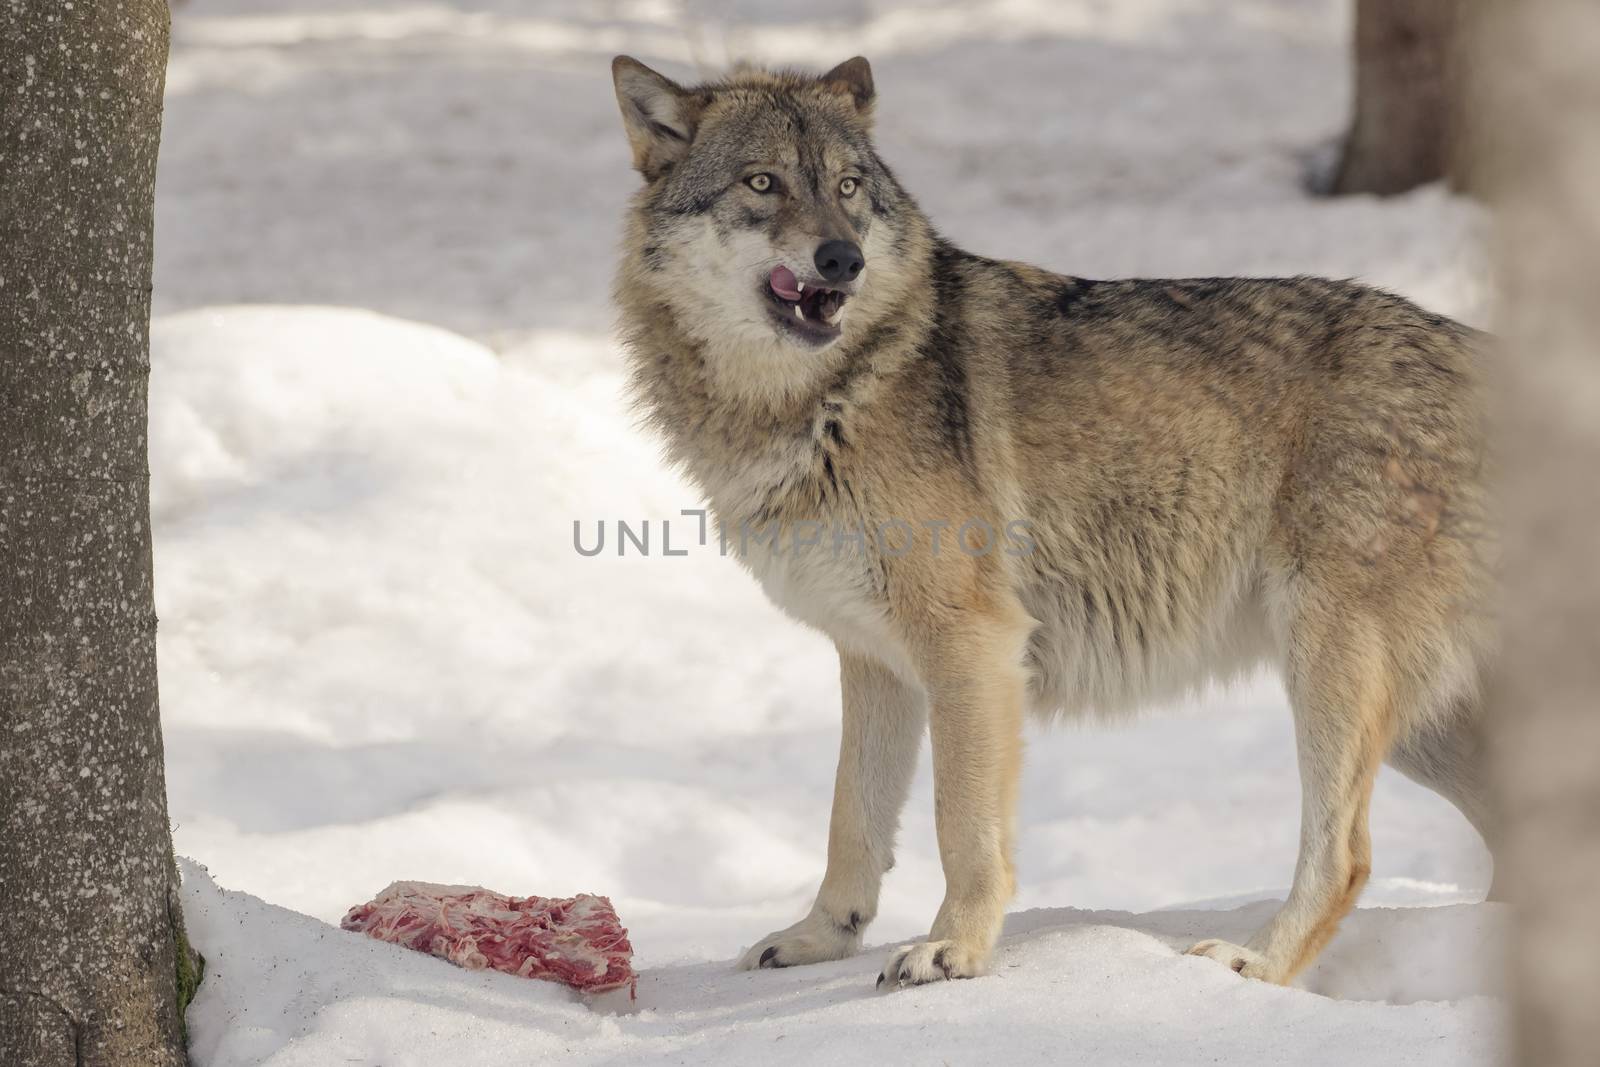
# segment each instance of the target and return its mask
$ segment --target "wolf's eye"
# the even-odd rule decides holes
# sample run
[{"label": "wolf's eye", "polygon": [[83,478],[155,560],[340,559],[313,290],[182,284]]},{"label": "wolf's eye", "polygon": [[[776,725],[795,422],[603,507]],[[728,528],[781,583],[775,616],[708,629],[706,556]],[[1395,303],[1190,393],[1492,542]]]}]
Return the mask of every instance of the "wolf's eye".
[{"label": "wolf's eye", "polygon": [[757,173],[746,179],[746,184],[752,189],[760,193],[768,192],[773,188],[774,180],[770,174],[764,173]]},{"label": "wolf's eye", "polygon": [[858,186],[858,179],[851,177],[846,177],[840,181],[839,190],[840,194],[845,197],[850,197],[855,193]]}]

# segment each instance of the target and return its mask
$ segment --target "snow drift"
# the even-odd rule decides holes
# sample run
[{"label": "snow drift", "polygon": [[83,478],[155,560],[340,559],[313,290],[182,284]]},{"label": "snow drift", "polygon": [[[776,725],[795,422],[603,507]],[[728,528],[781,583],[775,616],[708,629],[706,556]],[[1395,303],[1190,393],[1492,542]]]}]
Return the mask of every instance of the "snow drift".
[{"label": "snow drift", "polygon": [[[184,906],[192,934],[209,956],[206,983],[189,1019],[197,1061],[212,1067],[322,1067],[336,1063],[468,1067],[541,1062],[580,1064],[669,1062],[785,1065],[897,1063],[1139,1064],[1258,1063],[1343,1067],[1353,1063],[1439,1065],[1494,1062],[1501,1010],[1474,959],[1482,937],[1504,919],[1495,905],[1356,911],[1345,924],[1341,953],[1325,958],[1315,979],[1351,993],[1410,1003],[1339,1000],[1241,979],[1210,961],[1180,954],[1199,936],[1247,929],[1261,919],[1260,910],[1162,912],[1143,915],[1048,909],[1012,915],[988,977],[881,994],[872,987],[880,948],[855,959],[778,971],[735,972],[727,961],[650,969],[640,975],[636,1004],[622,990],[597,998],[488,971],[467,972],[216,886],[201,868],[185,862]],[[1357,961],[1377,953],[1384,964],[1364,969]]]}]

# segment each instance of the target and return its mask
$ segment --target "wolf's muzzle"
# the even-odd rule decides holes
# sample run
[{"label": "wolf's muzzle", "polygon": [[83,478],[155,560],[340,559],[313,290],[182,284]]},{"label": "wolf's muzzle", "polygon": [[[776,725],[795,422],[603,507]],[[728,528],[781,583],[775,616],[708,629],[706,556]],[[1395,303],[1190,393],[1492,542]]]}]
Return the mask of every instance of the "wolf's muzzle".
[{"label": "wolf's muzzle", "polygon": [[824,280],[831,282],[849,282],[854,280],[864,267],[864,256],[859,246],[852,242],[841,240],[829,240],[818,246],[814,256],[815,266]]}]

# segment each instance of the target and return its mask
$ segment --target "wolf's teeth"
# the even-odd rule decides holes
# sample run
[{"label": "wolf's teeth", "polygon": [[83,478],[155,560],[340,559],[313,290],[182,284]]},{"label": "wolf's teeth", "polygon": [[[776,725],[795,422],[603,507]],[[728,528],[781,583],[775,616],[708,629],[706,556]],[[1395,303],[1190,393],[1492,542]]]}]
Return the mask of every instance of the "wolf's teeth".
[{"label": "wolf's teeth", "polygon": [[836,325],[841,316],[842,310],[842,305],[838,305],[823,316],[824,321],[830,325]]},{"label": "wolf's teeth", "polygon": [[805,321],[805,315],[800,304],[797,303],[793,305],[794,314],[797,320],[801,321]]},{"label": "wolf's teeth", "polygon": [[802,294],[806,291],[806,287],[803,282],[797,281],[796,286],[797,291]]}]

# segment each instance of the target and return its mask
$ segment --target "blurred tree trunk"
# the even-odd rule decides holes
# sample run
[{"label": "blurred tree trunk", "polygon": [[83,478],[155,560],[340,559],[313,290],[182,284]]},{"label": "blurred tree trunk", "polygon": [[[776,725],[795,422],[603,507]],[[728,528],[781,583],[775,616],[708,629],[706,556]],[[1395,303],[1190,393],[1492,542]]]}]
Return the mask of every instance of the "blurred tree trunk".
[{"label": "blurred tree trunk", "polygon": [[1516,1062],[1527,1067],[1592,1067],[1600,1058],[1600,699],[1600,339],[1600,4],[1592,0],[1496,0],[1488,5],[1474,67],[1485,72],[1473,95],[1485,104],[1494,151],[1476,164],[1498,214],[1507,435],[1504,489],[1509,538],[1505,670],[1496,695],[1497,782],[1505,830],[1501,861],[1516,913],[1512,956]]},{"label": "blurred tree trunk", "polygon": [[166,806],[156,684],[146,433],[153,188],[168,38],[165,0],[9,0],[0,7],[0,541],[0,1063],[12,1065],[175,1065],[185,1063],[179,985],[192,986],[191,956],[182,934]]},{"label": "blurred tree trunk", "polygon": [[1354,117],[1330,191],[1335,194],[1367,193],[1393,195],[1445,177],[1457,177],[1458,108],[1457,77],[1461,0],[1357,0],[1355,44],[1356,97]]}]

